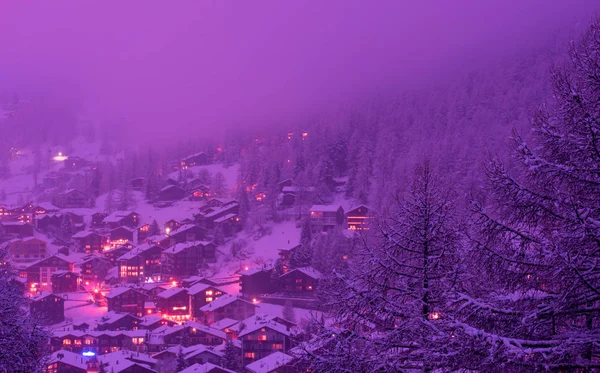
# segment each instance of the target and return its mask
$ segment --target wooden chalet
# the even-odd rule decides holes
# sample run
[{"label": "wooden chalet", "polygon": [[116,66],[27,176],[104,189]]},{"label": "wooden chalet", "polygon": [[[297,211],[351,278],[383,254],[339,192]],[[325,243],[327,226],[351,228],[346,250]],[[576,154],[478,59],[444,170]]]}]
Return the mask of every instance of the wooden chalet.
[{"label": "wooden chalet", "polygon": [[355,230],[359,231],[368,229],[368,223],[371,216],[372,211],[368,207],[364,205],[360,205],[346,212],[347,230]]},{"label": "wooden chalet", "polygon": [[216,247],[213,243],[202,241],[192,241],[177,244],[164,250],[162,254],[163,272],[166,277],[171,281],[180,279],[197,274],[199,269],[206,263],[212,263],[216,261]]},{"label": "wooden chalet", "polygon": [[60,270],[55,272],[51,275],[52,293],[63,293],[74,292],[78,291],[81,283],[81,278],[79,274],[69,271]]},{"label": "wooden chalet", "polygon": [[317,290],[319,281],[323,276],[320,272],[311,267],[294,268],[280,277],[280,283],[282,290],[287,293],[299,295],[308,295],[313,294]]},{"label": "wooden chalet", "polygon": [[102,234],[92,231],[79,231],[71,237],[77,242],[78,249],[88,254],[93,253],[99,253],[103,251],[106,247],[110,247],[108,237]]},{"label": "wooden chalet", "polygon": [[310,210],[310,224],[312,233],[315,234],[322,232],[326,232],[344,224],[345,220],[344,210],[341,206],[327,205],[313,205]]},{"label": "wooden chalet", "polygon": [[272,276],[273,270],[260,267],[250,268],[239,272],[240,278],[241,293],[245,299],[251,300],[256,298],[263,294],[269,294],[275,292],[275,287],[271,278]]},{"label": "wooden chalet", "polygon": [[161,189],[158,193],[157,198],[160,201],[175,201],[183,199],[186,195],[186,191],[182,188],[176,185],[167,185]]},{"label": "wooden chalet", "polygon": [[138,317],[142,316],[144,312],[144,304],[147,298],[145,294],[135,289],[127,287],[116,287],[109,293],[104,296],[107,298],[108,311],[123,312],[129,313]]},{"label": "wooden chalet", "polygon": [[124,226],[132,228],[136,228],[140,222],[140,215],[133,211],[116,211],[106,216],[103,220],[103,224],[109,229],[114,229],[118,227]]},{"label": "wooden chalet", "polygon": [[204,324],[211,324],[225,318],[243,320],[255,314],[256,305],[243,299],[229,294],[225,294],[200,308],[200,311],[204,313]]},{"label": "wooden chalet", "polygon": [[64,299],[52,293],[41,293],[41,294],[31,299],[30,306],[30,313],[35,319],[44,324],[51,325],[64,321]]},{"label": "wooden chalet", "polygon": [[81,191],[77,189],[68,189],[61,193],[56,196],[53,201],[53,204],[60,208],[79,208],[86,207],[87,203],[87,198],[86,194]]}]

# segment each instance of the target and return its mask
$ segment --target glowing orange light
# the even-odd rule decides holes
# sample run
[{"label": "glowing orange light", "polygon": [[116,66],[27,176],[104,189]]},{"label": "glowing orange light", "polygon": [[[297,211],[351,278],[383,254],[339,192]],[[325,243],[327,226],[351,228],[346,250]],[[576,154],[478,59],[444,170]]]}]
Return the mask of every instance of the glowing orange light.
[{"label": "glowing orange light", "polygon": [[440,318],[441,314],[437,312],[433,312],[429,314],[429,319],[436,320]]},{"label": "glowing orange light", "polygon": [[152,310],[148,309],[147,312],[149,314],[153,313],[152,312]]},{"label": "glowing orange light", "polygon": [[89,285],[89,281],[86,281],[85,284],[86,286]]},{"label": "glowing orange light", "polygon": [[177,285],[177,281],[172,281],[171,285],[174,287],[178,286]]},{"label": "glowing orange light", "polygon": [[244,268],[247,272],[249,269],[249,267],[247,266]]},{"label": "glowing orange light", "polygon": [[253,298],[252,301],[252,303],[256,303],[254,304],[258,303],[258,300],[255,298]]},{"label": "glowing orange light", "polygon": [[99,289],[94,289],[94,293],[98,293],[99,291]]}]

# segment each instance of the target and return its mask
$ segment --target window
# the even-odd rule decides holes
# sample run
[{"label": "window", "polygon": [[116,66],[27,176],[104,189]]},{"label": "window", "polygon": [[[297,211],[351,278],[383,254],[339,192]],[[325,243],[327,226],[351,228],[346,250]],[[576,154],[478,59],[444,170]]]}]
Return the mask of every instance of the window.
[{"label": "window", "polygon": [[255,357],[255,353],[253,352],[246,352],[244,356],[246,357],[244,358],[254,359]]},{"label": "window", "polygon": [[302,279],[297,279],[295,280],[296,284],[302,284]]},{"label": "window", "polygon": [[259,335],[258,338],[259,341],[265,341],[267,340],[267,336],[265,335]]},{"label": "window", "polygon": [[280,343],[275,343],[277,344],[273,344],[272,347],[273,350],[283,350],[283,345]]},{"label": "window", "polygon": [[63,345],[69,345],[71,344],[71,340],[67,339],[64,339],[63,341]]}]

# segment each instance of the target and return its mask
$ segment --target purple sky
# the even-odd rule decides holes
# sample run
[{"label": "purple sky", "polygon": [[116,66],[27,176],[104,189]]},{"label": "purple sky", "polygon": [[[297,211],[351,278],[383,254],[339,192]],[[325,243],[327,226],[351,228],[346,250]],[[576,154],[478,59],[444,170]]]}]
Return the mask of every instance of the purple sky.
[{"label": "purple sky", "polygon": [[177,138],[184,129],[198,133],[210,129],[217,132],[235,126],[286,121],[361,95],[408,87],[454,75],[531,46],[546,38],[560,26],[570,26],[577,20],[588,21],[599,6],[588,0],[526,0],[492,1],[470,0],[440,1],[365,0],[277,1],[178,0],[174,1],[18,1],[0,0],[0,83],[33,87],[68,81],[79,86],[87,102],[107,118],[126,116],[132,129],[146,128],[143,139]]}]

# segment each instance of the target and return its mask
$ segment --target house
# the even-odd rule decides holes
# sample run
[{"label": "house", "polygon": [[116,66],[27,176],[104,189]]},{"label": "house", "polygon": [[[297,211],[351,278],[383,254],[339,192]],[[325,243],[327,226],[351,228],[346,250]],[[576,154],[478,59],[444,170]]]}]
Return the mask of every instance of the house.
[{"label": "house", "polygon": [[146,184],[146,179],[142,177],[138,177],[133,179],[130,181],[130,184],[133,190],[140,191],[142,191],[144,188]]},{"label": "house", "polygon": [[206,263],[211,263],[216,261],[216,247],[213,243],[202,241],[192,241],[190,242],[178,243],[171,247],[164,250],[162,254],[163,272],[164,276],[169,276],[169,280],[179,279],[197,274],[202,265]]},{"label": "house", "polygon": [[129,313],[138,317],[142,316],[144,312],[144,303],[148,297],[145,294],[137,290],[127,287],[117,287],[107,294],[105,296],[107,300],[108,307],[108,311],[124,312]]},{"label": "house", "polygon": [[129,227],[125,226],[120,226],[113,229],[109,232],[111,245],[113,246],[120,245],[127,242],[133,242],[135,230]]},{"label": "house", "polygon": [[242,342],[243,358],[243,364],[246,365],[263,358],[276,352],[287,352],[292,346],[291,336],[292,334],[291,328],[294,324],[287,322],[280,322],[281,319],[265,314],[259,314],[251,317],[243,321],[244,328],[239,331],[238,338]]},{"label": "house", "polygon": [[216,346],[222,344],[227,338],[225,333],[219,330],[194,322],[187,321],[181,325],[171,326],[173,327],[165,326],[158,328],[153,331],[153,335],[157,341],[162,346],[173,346],[180,345],[182,341],[187,340],[190,345],[201,344],[212,346]]},{"label": "house", "polygon": [[202,241],[206,234],[206,230],[197,225],[193,224],[186,224],[181,226],[175,230],[169,233],[169,245],[173,246],[178,243],[181,243],[193,241]]},{"label": "house", "polygon": [[345,217],[343,208],[341,206],[327,205],[313,205],[310,210],[310,224],[312,233],[315,234],[322,232],[326,232],[344,224]]},{"label": "house", "polygon": [[104,213],[100,212],[95,212],[91,217],[91,223],[92,227],[97,228],[103,227],[104,223],[104,220],[108,215]]},{"label": "house", "polygon": [[117,259],[124,255],[130,251],[133,250],[129,247],[130,246],[126,244],[113,248],[109,248],[109,249],[102,252],[102,255],[108,260],[109,260],[112,265],[114,265],[117,263]]},{"label": "house", "polygon": [[212,194],[207,186],[203,185],[197,185],[199,186],[191,187],[190,190],[189,195],[189,199],[195,201],[199,201],[203,200],[212,196]]},{"label": "house", "polygon": [[[239,320],[230,319],[226,318],[209,325],[212,328],[217,329],[222,331],[226,333],[228,339],[237,340],[240,327],[244,325],[242,325]],[[241,348],[241,342],[240,344],[240,350]]]},{"label": "house", "polygon": [[43,373],[88,373],[88,359],[79,354],[77,354],[67,350],[58,350],[48,357],[44,364]]},{"label": "house", "polygon": [[183,224],[173,219],[171,219],[167,221],[164,226],[165,232],[168,236],[169,233],[174,231],[180,227]]},{"label": "house", "polygon": [[147,330],[94,331],[74,331],[56,330],[52,332],[50,340],[50,346],[51,350],[55,351],[59,349],[64,349],[81,355],[84,351],[95,353],[99,359],[99,354],[107,354],[122,350],[129,350],[128,353],[135,352],[136,357],[146,350]]},{"label": "house", "polygon": [[234,213],[232,213],[224,216],[213,221],[213,228],[221,231],[224,237],[228,237],[233,235],[239,232],[243,229],[243,223],[238,215]]},{"label": "house", "polygon": [[234,200],[226,200],[212,199],[201,209],[199,213],[195,215],[196,220],[199,225],[206,229],[213,229],[215,224],[215,220],[216,220],[225,216],[233,214],[237,215],[239,212],[239,203]]},{"label": "house", "polygon": [[180,187],[176,185],[167,185],[161,189],[158,193],[158,201],[176,201],[185,198],[186,194],[185,190]]},{"label": "house", "polygon": [[133,228],[136,228],[140,222],[140,215],[133,211],[115,211],[103,219],[103,224],[109,229],[114,229],[118,227],[125,226]]},{"label": "house", "polygon": [[[280,372],[282,373],[296,371],[288,365],[294,360],[294,357],[279,351],[278,351],[246,365],[245,368],[247,372],[252,373],[273,373]],[[244,353],[250,355],[253,353]]]},{"label": "house", "polygon": [[53,204],[60,208],[79,208],[86,207],[87,202],[87,198],[86,194],[79,190],[75,189],[69,189],[57,195],[54,199]]},{"label": "house", "polygon": [[368,230],[368,222],[371,216],[370,214],[371,210],[365,205],[360,205],[346,212],[347,230]]},{"label": "house", "polygon": [[158,300],[157,304],[159,311],[163,316],[171,320],[180,321],[186,320],[190,318],[190,301],[187,289],[180,287],[172,287],[158,294]]},{"label": "house", "polygon": [[124,313],[111,311],[104,314],[99,321],[97,328],[97,330],[101,331],[110,330],[114,331],[123,330],[138,330],[142,321],[141,319],[128,313]]},{"label": "house", "polygon": [[286,273],[280,276],[280,283],[282,290],[288,293],[299,295],[312,295],[318,287],[318,283],[323,276],[320,272],[311,267],[294,268]]},{"label": "house", "polygon": [[279,198],[279,206],[283,208],[289,208],[294,206],[298,200],[306,201],[310,200],[315,191],[315,187],[286,186],[282,188]]},{"label": "house", "polygon": [[102,364],[106,372],[123,373],[161,373],[154,369],[157,368],[157,360],[145,353],[129,351],[125,349],[120,350],[97,356],[98,364]]},{"label": "house", "polygon": [[288,247],[282,248],[278,250],[279,252],[279,257],[283,265],[284,274],[285,272],[286,274],[289,268],[291,258],[295,251],[299,249],[300,245],[298,244],[290,244],[290,241],[288,241]]},{"label": "house", "polygon": [[60,270],[73,272],[75,264],[65,257],[59,254],[57,254],[52,256],[45,258],[26,267],[20,270],[20,277],[27,279],[27,289],[33,292],[41,290],[48,290],[52,288],[51,275]]},{"label": "house", "polygon": [[151,331],[156,329],[162,326],[173,326],[177,324],[176,322],[163,318],[158,315],[150,315],[143,317],[140,323],[140,327]]},{"label": "house", "polygon": [[51,293],[41,293],[41,294],[31,299],[30,308],[30,313],[35,319],[40,321],[41,323],[49,325],[59,323],[64,321],[64,299]]},{"label": "house", "polygon": [[273,270],[260,267],[250,268],[239,271],[240,277],[241,292],[244,299],[251,300],[263,294],[273,293],[276,290],[271,278]]},{"label": "house", "polygon": [[255,314],[256,306],[252,303],[245,300],[229,294],[225,294],[200,308],[200,311],[204,313],[204,324],[211,324],[222,319],[227,318],[241,320],[243,320]]},{"label": "house", "polygon": [[182,280],[181,281],[181,285],[184,287],[189,288],[196,284],[201,283],[216,286],[219,284],[207,278],[200,276],[195,275],[189,277]]},{"label": "house", "polygon": [[199,153],[193,154],[185,158],[181,161],[181,165],[183,168],[187,168],[197,166],[204,165],[208,164],[209,160],[209,155],[203,152]]},{"label": "house", "polygon": [[105,248],[105,247],[109,247],[108,242],[108,237],[93,231],[79,231],[71,237],[77,242],[78,249],[86,253],[86,254],[102,252]]},{"label": "house", "polygon": [[119,278],[122,283],[132,283],[143,282],[148,280],[157,281],[161,281],[161,266],[162,248],[156,245],[142,244],[117,259],[119,267]]},{"label": "house", "polygon": [[278,186],[280,191],[282,191],[284,187],[291,187],[293,184],[293,180],[291,179],[285,179],[285,180],[278,182]]},{"label": "house", "polygon": [[182,349],[181,352],[183,353],[185,362],[188,366],[196,364],[202,364],[207,363],[216,364],[220,364],[223,357],[223,353],[217,350],[215,350],[213,346],[208,346],[201,344],[196,344]]},{"label": "house", "polygon": [[51,276],[51,280],[52,288],[53,293],[63,293],[74,292],[78,291],[81,280],[79,274],[69,271],[62,270],[54,272]]},{"label": "house", "polygon": [[1,229],[5,235],[15,238],[19,237],[22,238],[24,237],[33,236],[34,232],[33,225],[25,222],[15,221],[7,221],[0,223]]},{"label": "house", "polygon": [[21,239],[14,239],[8,242],[9,255],[12,260],[16,262],[21,262],[36,261],[45,258],[47,253],[47,242],[35,237],[28,237]]},{"label": "house", "polygon": [[227,293],[213,285],[199,282],[189,287],[188,292],[187,290],[190,299],[191,315],[192,318],[202,320],[204,317],[204,312],[201,311],[201,308],[207,304]]},{"label": "house", "polygon": [[111,266],[110,260],[104,257],[96,255],[90,255],[83,258],[80,266],[82,279],[84,281],[103,281]]},{"label": "house", "polygon": [[152,282],[150,283],[144,283],[140,285],[139,290],[143,292],[148,296],[148,300],[153,302],[157,302],[159,298],[158,299],[158,294],[168,289],[169,287],[168,285],[159,283]]},{"label": "house", "polygon": [[137,228],[137,242],[139,243],[145,240],[148,236],[150,229],[150,224],[145,224]]}]

